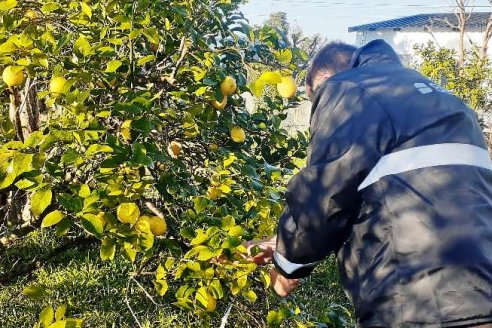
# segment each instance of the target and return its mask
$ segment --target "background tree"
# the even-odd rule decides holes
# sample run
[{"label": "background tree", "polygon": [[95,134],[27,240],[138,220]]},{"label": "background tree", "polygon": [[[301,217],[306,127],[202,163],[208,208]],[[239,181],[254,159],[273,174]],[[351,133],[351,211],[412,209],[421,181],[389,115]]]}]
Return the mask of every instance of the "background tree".
[{"label": "background tree", "polygon": [[490,91],[492,90],[492,69],[488,58],[483,58],[478,51],[465,52],[465,65],[461,67],[461,61],[454,50],[443,48],[438,48],[434,43],[430,42],[428,44],[415,46],[416,53],[421,60],[413,66],[423,74],[433,80],[438,84],[449,90],[462,99],[473,109],[479,112],[483,112],[490,111],[491,105]]},{"label": "background tree", "polygon": [[300,49],[307,54],[308,58],[312,58],[317,51],[327,42],[326,38],[320,34],[316,34],[312,36],[305,36],[300,26],[296,25],[292,27],[288,21],[287,13],[283,12],[273,12],[264,23],[264,26],[272,27],[277,30],[287,44],[294,49]]}]

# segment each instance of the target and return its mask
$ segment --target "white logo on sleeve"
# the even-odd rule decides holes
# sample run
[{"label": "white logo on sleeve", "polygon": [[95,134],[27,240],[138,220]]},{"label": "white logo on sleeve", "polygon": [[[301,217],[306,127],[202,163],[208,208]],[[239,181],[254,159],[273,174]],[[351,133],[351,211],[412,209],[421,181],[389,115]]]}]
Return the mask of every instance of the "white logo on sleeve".
[{"label": "white logo on sleeve", "polygon": [[423,94],[425,94],[432,93],[433,91],[433,89],[432,89],[424,83],[415,83],[414,85],[417,89],[417,90]]},{"label": "white logo on sleeve", "polygon": [[423,94],[427,94],[431,93],[435,91],[452,95],[452,92],[451,92],[447,90],[443,87],[434,83],[428,83],[430,84],[422,83],[414,83],[414,87],[421,93]]}]

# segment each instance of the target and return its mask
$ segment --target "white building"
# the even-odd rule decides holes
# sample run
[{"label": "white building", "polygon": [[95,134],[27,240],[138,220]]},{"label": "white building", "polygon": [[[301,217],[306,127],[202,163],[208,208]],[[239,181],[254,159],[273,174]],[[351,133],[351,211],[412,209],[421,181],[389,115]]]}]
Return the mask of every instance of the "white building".
[{"label": "white building", "polygon": [[[383,39],[389,43],[402,58],[403,62],[408,63],[411,59],[414,53],[413,48],[415,44],[424,44],[431,40],[440,47],[455,49],[459,49],[459,30],[451,26],[458,26],[458,17],[453,13],[437,13],[435,14],[422,14],[395,19],[357,26],[349,27],[348,32],[356,32],[356,46],[361,46],[375,39]],[[465,45],[466,49],[472,49],[473,45],[481,47],[484,31],[491,14],[490,12],[475,12],[471,14],[466,26]],[[492,58],[492,46],[488,53]]]}]

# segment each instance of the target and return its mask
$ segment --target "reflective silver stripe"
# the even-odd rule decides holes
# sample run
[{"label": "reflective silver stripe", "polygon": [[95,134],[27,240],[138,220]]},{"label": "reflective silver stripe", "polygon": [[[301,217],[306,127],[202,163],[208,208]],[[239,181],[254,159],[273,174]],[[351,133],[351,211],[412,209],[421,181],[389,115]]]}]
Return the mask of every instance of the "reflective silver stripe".
[{"label": "reflective silver stripe", "polygon": [[358,188],[359,191],[378,181],[383,177],[390,175],[397,174],[417,169],[431,167],[446,165],[467,165],[479,167],[492,170],[492,163],[488,151],[482,148],[473,145],[454,143],[448,143],[444,144],[439,144],[410,148],[383,156],[378,162]]},{"label": "reflective silver stripe", "polygon": [[312,267],[314,266],[318,263],[316,262],[305,264],[301,264],[293,263],[288,260],[282,255],[276,251],[275,251],[273,256],[278,266],[288,274],[290,274],[299,269],[305,267]]}]

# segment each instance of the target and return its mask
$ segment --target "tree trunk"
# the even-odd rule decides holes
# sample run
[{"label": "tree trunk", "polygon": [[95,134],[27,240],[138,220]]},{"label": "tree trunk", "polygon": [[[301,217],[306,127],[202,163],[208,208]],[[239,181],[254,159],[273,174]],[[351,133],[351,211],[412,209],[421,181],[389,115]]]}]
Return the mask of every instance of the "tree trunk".
[{"label": "tree trunk", "polygon": [[458,12],[456,13],[458,20],[458,27],[460,35],[459,44],[459,64],[461,69],[463,70],[465,63],[465,36],[467,19],[466,8],[467,0],[455,0],[458,8]]},{"label": "tree trunk", "polygon": [[487,57],[488,49],[488,45],[490,40],[492,36],[492,13],[490,16],[484,32],[483,40],[482,45],[481,58],[484,59]]},{"label": "tree trunk", "polygon": [[[38,102],[36,85],[35,81],[28,78],[22,91],[16,88],[11,90],[9,109],[9,117],[15,129],[16,140],[23,142],[27,139],[32,132],[39,130],[40,124],[40,110],[44,103]],[[0,222],[3,227],[8,223],[8,226],[18,226],[31,222],[32,218],[30,211],[30,206],[27,193],[14,187],[6,190],[0,190]]]}]

